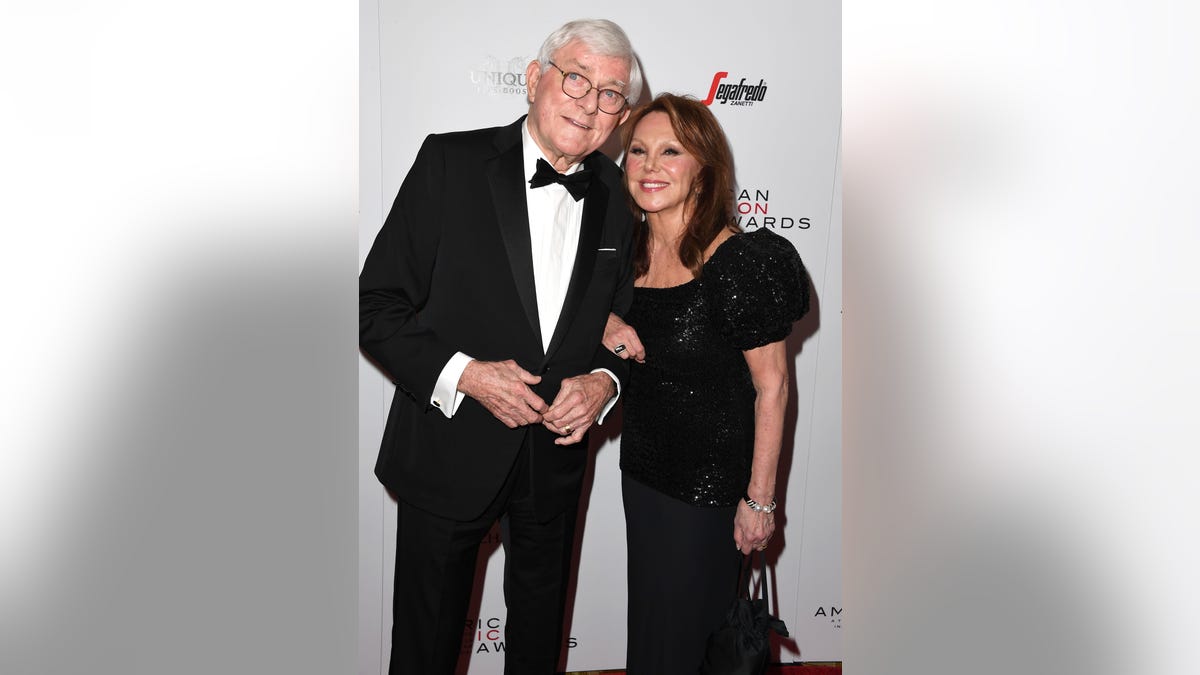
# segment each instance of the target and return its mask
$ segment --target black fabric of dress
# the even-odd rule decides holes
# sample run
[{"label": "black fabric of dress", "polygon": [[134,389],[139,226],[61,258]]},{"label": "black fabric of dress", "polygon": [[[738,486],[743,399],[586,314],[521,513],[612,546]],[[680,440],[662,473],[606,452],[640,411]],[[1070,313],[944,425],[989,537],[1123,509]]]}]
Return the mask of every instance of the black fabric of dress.
[{"label": "black fabric of dress", "polygon": [[[736,507],[696,507],[679,501],[641,484],[625,474],[621,477],[623,502],[627,514],[626,533],[629,544],[628,589],[630,607],[627,624],[627,675],[696,675],[701,664],[708,635],[719,627],[736,593],[736,578],[740,570],[741,554],[732,543],[732,524]],[[721,578],[725,583],[712,583]]]},{"label": "black fabric of dress", "polygon": [[743,497],[749,480],[753,443],[753,411],[755,392],[743,351],[784,339],[808,306],[807,280],[801,260],[790,242],[766,229],[735,235],[721,244],[703,267],[701,278],[670,288],[635,288],[633,304],[625,319],[637,332],[646,350],[646,363],[633,365],[625,393],[620,468],[639,482],[689,504],[701,506],[732,506]]},{"label": "black fabric of dress", "polygon": [[637,332],[646,350],[646,363],[633,365],[625,391],[621,451],[629,565],[629,645],[626,668],[630,675],[695,675],[707,635],[716,628],[735,593],[739,556],[733,541],[733,516],[749,482],[753,446],[755,390],[742,352],[784,339],[808,307],[808,283],[802,263],[791,242],[765,229],[736,234],[718,247],[695,280],[670,288],[635,288],[633,304],[625,319]]}]

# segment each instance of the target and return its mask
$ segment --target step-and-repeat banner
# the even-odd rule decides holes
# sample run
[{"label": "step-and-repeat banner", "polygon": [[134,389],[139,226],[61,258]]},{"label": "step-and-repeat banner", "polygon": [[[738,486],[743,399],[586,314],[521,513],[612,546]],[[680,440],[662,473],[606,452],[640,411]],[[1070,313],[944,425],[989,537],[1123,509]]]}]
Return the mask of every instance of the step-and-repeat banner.
[{"label": "step-and-repeat banner", "polygon": [[[775,572],[769,588],[792,637],[778,643],[778,661],[841,661],[841,330],[840,3],[831,0],[663,3],[617,0],[590,10],[570,10],[560,2],[478,3],[461,0],[415,3],[402,0],[361,0],[361,264],[422,141],[426,134],[507,124],[526,112],[525,68],[547,34],[571,18],[609,18],[625,28],[640,58],[650,95],[665,91],[692,95],[710,105],[731,140],[738,178],[737,209],[743,229],[769,228],[793,242],[810,272],[814,294],[813,312],[798,324],[788,344],[794,359],[789,421],[779,479],[780,528],[768,552]],[[582,507],[577,583],[570,612],[567,671],[615,669],[624,667],[626,550],[620,490],[618,416],[604,426],[606,438],[592,439],[595,456]],[[396,505],[375,480],[372,470],[393,388],[365,359],[360,359],[360,674],[385,673],[390,639]],[[497,530],[482,546],[479,569],[481,591],[463,631],[469,674],[502,673],[505,609],[502,593],[503,554]]]}]

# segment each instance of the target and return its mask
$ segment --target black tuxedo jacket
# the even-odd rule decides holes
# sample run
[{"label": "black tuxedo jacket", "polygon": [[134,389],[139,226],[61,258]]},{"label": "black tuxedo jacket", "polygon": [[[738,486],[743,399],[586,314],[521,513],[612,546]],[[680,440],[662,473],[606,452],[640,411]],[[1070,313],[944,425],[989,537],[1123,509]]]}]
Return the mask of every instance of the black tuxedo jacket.
[{"label": "black tuxedo jacket", "polygon": [[400,499],[443,517],[466,520],[479,516],[497,494],[523,442],[530,441],[530,474],[538,516],[549,518],[576,504],[586,462],[587,440],[572,446],[554,446],[554,435],[539,424],[510,430],[473,399],[467,396],[451,420],[428,402],[442,367],[456,351],[487,361],[511,359],[543,379],[533,389],[550,405],[563,379],[605,366],[624,382],[628,365],[600,344],[609,311],[625,312],[632,298],[631,219],[617,165],[597,151],[583,161],[595,174],[585,200],[578,249],[564,305],[549,346],[543,353],[536,302],[523,165],[521,119],[505,127],[427,136],[367,257],[360,275],[360,347],[397,386],[384,432],[375,474]]}]

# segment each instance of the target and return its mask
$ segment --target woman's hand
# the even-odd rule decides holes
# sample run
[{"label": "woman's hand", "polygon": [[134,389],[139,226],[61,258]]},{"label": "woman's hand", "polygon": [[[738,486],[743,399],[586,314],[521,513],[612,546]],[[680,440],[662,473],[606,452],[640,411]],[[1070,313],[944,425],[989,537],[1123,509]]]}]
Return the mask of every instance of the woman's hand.
[{"label": "woman's hand", "polygon": [[620,317],[614,314],[610,313],[603,336],[602,343],[605,347],[623,359],[632,359],[640,363],[645,363],[645,350],[635,330]]},{"label": "woman's hand", "polygon": [[737,547],[745,556],[755,550],[761,551],[765,549],[775,529],[774,514],[763,511],[755,511],[742,499],[738,504],[734,525],[734,537]]}]

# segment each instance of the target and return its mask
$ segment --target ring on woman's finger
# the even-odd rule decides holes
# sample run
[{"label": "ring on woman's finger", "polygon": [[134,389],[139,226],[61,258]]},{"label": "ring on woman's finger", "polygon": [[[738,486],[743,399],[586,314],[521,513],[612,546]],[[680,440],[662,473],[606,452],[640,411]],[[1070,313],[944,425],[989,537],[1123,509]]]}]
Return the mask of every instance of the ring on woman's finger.
[{"label": "ring on woman's finger", "polygon": [[565,434],[565,435],[569,435],[573,433],[573,428],[571,425],[567,425],[563,427]]},{"label": "ring on woman's finger", "polygon": [[626,349],[626,345],[622,344],[618,344],[613,350],[614,354],[619,354],[623,353]]}]

